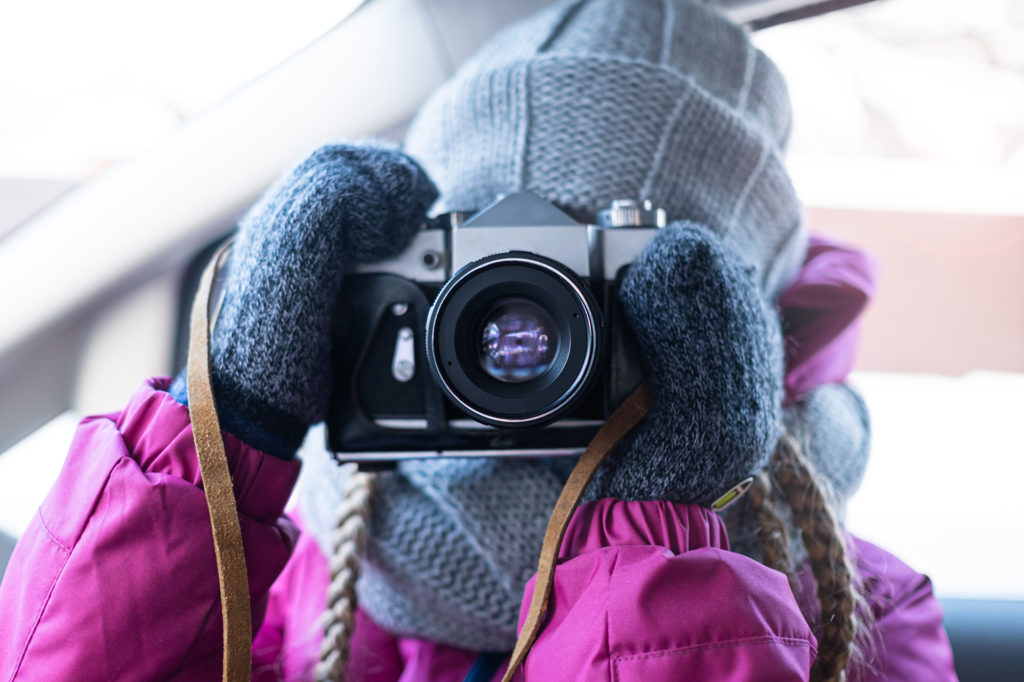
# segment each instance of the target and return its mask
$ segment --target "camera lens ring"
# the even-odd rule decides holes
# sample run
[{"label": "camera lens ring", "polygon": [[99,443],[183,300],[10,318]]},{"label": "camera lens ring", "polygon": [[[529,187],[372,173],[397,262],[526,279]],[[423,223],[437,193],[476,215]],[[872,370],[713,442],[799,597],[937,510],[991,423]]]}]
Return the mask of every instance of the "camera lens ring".
[{"label": "camera lens ring", "polygon": [[[429,310],[427,323],[427,347],[428,365],[435,380],[449,399],[477,421],[500,427],[530,427],[549,422],[568,410],[585,394],[597,375],[604,348],[604,321],[600,310],[585,283],[573,272],[558,262],[525,252],[512,252],[487,257],[466,266],[445,284]],[[473,345],[483,320],[502,302],[512,298],[523,298],[541,307],[557,322],[557,347],[549,367],[537,377],[522,382],[508,383],[489,375],[479,363],[479,348]]]}]

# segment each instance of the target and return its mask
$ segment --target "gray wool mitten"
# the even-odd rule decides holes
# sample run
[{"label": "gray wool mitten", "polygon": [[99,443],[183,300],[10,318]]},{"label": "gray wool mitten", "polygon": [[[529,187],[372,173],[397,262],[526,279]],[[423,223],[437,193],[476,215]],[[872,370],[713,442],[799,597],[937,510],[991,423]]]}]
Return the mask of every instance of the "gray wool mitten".
[{"label": "gray wool mitten", "polygon": [[[225,297],[211,342],[213,386],[222,428],[254,447],[281,458],[292,457],[310,425],[325,418],[331,386],[330,344],[333,319],[347,264],[381,260],[402,251],[422,222],[437,193],[432,183],[416,163],[396,149],[327,144],[316,151],[275,183],[241,221],[232,251]],[[188,402],[184,371],[169,389],[179,402]]]},{"label": "gray wool mitten", "polygon": [[610,497],[626,500],[667,500],[708,506],[739,481],[764,467],[780,435],[782,392],[782,352],[777,317],[759,293],[753,268],[746,265],[710,231],[694,223],[677,223],[667,227],[651,241],[626,275],[619,292],[626,316],[641,346],[655,394],[654,405],[639,426],[599,469],[587,493],[587,499]]}]

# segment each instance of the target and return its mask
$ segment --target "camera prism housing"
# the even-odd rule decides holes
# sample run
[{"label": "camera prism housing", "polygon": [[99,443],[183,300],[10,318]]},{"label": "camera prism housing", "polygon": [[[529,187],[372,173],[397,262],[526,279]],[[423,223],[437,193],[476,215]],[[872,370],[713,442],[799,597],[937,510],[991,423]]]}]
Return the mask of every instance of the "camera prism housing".
[{"label": "camera prism housing", "polygon": [[622,275],[664,223],[664,212],[649,205],[621,199],[599,214],[597,224],[580,224],[550,203],[528,192],[505,196],[476,214],[448,213],[426,223],[406,249],[394,259],[360,267],[346,277],[334,337],[334,389],[328,419],[328,447],[339,461],[384,462],[410,458],[466,456],[549,457],[579,455],[606,419],[644,378],[643,360],[619,306],[617,291]]}]

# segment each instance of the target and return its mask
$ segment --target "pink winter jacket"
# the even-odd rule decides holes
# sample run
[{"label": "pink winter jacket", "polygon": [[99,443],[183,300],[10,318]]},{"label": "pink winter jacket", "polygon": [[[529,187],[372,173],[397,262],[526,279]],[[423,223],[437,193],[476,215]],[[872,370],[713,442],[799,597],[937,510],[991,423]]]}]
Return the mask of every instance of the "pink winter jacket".
[{"label": "pink winter jacket", "polygon": [[[164,392],[166,378],[143,385],[120,414],[88,418],[80,424],[60,477],[14,552],[0,589],[0,680],[219,680],[221,661],[220,613],[215,562],[187,410]],[[564,542],[548,621],[519,678],[531,680],[805,679],[816,645],[783,576],[729,550],[719,518],[695,506],[601,500],[578,510]],[[316,624],[326,586],[326,562],[317,549],[282,512],[300,465],[269,457],[224,434],[241,515],[254,617],[254,680],[309,680],[320,637]],[[853,679],[954,679],[949,647],[928,581],[868,543],[861,543],[860,566],[869,584],[881,642],[871,662],[874,677],[857,670]],[[464,680],[478,654],[431,642],[390,635],[360,612],[350,678],[374,681]]]}]

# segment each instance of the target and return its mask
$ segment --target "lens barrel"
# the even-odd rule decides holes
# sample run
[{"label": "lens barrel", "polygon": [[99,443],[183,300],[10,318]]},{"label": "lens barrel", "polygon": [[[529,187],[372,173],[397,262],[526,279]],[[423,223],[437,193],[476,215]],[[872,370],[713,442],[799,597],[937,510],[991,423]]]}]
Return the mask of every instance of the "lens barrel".
[{"label": "lens barrel", "polygon": [[556,261],[527,253],[515,252],[485,257],[464,267],[442,288],[429,312],[427,322],[427,359],[432,375],[448,398],[475,420],[498,427],[526,427],[542,425],[565,413],[585,394],[598,372],[604,344],[604,321],[599,308],[584,282],[573,272]]}]

